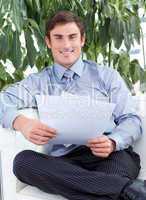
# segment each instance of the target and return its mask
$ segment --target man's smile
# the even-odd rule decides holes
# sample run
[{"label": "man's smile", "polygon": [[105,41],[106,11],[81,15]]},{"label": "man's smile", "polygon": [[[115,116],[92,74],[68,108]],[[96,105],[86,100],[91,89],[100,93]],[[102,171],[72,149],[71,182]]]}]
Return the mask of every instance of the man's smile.
[{"label": "man's smile", "polygon": [[67,56],[73,53],[74,51],[74,49],[69,49],[65,50],[60,50],[59,52],[64,55]]}]

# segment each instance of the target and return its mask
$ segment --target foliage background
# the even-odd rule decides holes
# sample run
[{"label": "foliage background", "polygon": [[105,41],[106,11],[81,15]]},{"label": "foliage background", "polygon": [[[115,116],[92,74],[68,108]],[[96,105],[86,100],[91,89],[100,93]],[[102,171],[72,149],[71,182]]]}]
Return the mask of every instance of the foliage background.
[{"label": "foliage background", "polygon": [[[129,52],[133,47],[135,41],[139,43],[142,36],[142,31],[140,25],[140,19],[138,13],[139,8],[143,8],[146,12],[146,0],[65,0],[0,0],[0,90],[8,85],[24,78],[24,72],[28,66],[36,66],[39,71],[46,66],[50,65],[52,62],[51,52],[46,48],[44,40],[45,28],[46,19],[54,14],[57,10],[71,10],[82,18],[85,24],[86,30],[86,44],[83,50],[84,52],[83,56],[98,62],[99,58],[102,54],[103,63],[113,67],[117,69],[130,87],[139,80],[143,83],[146,83],[146,73],[145,66],[140,66],[138,59],[130,60]],[[12,75],[7,69],[6,62],[8,58],[11,61],[15,69]],[[23,45],[20,39],[22,36],[25,40]],[[120,47],[125,46],[124,50]],[[143,52],[144,50],[144,44],[143,46]]]}]

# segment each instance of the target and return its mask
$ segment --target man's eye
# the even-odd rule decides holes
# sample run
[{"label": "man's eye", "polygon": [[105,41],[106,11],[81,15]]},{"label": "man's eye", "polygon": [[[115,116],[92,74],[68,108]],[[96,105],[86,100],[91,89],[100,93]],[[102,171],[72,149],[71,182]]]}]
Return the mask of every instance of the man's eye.
[{"label": "man's eye", "polygon": [[70,39],[75,39],[77,37],[75,36],[71,36]]},{"label": "man's eye", "polygon": [[59,40],[63,38],[60,37],[56,37],[55,39]]}]

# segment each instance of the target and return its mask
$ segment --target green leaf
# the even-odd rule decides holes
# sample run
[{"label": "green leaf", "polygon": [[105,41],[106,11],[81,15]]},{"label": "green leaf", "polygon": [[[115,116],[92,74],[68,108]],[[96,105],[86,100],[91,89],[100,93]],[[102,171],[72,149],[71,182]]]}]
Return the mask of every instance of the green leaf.
[{"label": "green leaf", "polygon": [[113,8],[109,5],[111,4],[106,3],[108,4],[104,4],[103,9],[104,16],[107,18],[112,18],[114,16],[114,12]]},{"label": "green leaf", "polygon": [[21,9],[20,4],[20,0],[12,0],[11,3],[11,18],[14,24],[15,24],[16,30],[20,33],[22,29],[23,25],[23,22]]},{"label": "green leaf", "polygon": [[118,62],[119,58],[119,54],[115,53],[112,55],[113,65],[113,66],[115,69]]},{"label": "green leaf", "polygon": [[33,8],[33,4],[32,0],[24,0],[26,5],[30,7],[31,8]]},{"label": "green leaf", "polygon": [[[88,12],[85,17],[85,23],[86,31],[86,35],[88,39],[89,44],[90,43],[94,40],[93,36],[94,26],[94,17],[92,12]],[[90,23],[90,27],[89,25]]]},{"label": "green leaf", "polygon": [[6,60],[7,56],[8,48],[9,50],[7,35],[5,33],[1,33],[3,34],[0,34],[0,59],[5,60]]},{"label": "green leaf", "polygon": [[24,33],[25,35],[25,39],[26,43],[27,53],[28,62],[32,68],[34,64],[35,63],[35,59],[37,54],[37,52],[35,48],[34,43],[32,36],[32,33],[30,29],[29,30],[29,26],[25,31]]},{"label": "green leaf", "polygon": [[80,11],[80,15],[82,15],[83,16],[85,12],[84,8],[81,3],[80,1],[76,0],[74,0],[77,6],[79,11]]},{"label": "green leaf", "polygon": [[1,28],[4,24],[5,20],[3,15],[1,13],[0,16],[0,26]]},{"label": "green leaf", "polygon": [[26,69],[29,63],[27,55],[26,55],[24,59],[23,60],[23,68]]},{"label": "green leaf", "polygon": [[146,70],[142,69],[141,70],[140,82],[140,84],[141,82],[140,87],[141,92],[146,92]]},{"label": "green leaf", "polygon": [[124,29],[124,34],[123,32],[124,36],[124,43],[128,51],[130,50],[131,46],[130,33],[129,29],[130,31],[129,26],[129,22],[124,22],[124,27],[123,25]]},{"label": "green leaf", "polygon": [[6,72],[4,67],[0,62],[0,79],[4,81],[8,80],[7,79],[7,72]]},{"label": "green leaf", "polygon": [[110,24],[110,20],[108,17],[106,20],[105,18],[105,22],[104,25],[100,25],[99,28],[99,39],[100,37],[99,41],[102,48],[104,46],[107,45],[110,40],[109,29]]},{"label": "green leaf", "polygon": [[38,47],[39,47],[41,53],[45,53],[44,52],[46,48],[45,42],[44,37],[45,39],[44,33],[42,33],[38,25],[34,20],[30,19],[28,19],[28,23],[29,23],[33,30],[33,32],[35,36],[38,43]]},{"label": "green leaf", "polygon": [[13,39],[12,44],[10,57],[12,62],[15,67],[16,68],[21,67],[22,54],[21,49],[21,45],[19,37],[19,34],[16,30],[13,34]]},{"label": "green leaf", "polygon": [[111,21],[110,26],[110,30],[109,30],[111,37],[114,41],[115,46],[118,50],[119,49],[121,45],[124,38],[123,35],[123,22],[119,19],[116,17],[114,17]]},{"label": "green leaf", "polygon": [[131,21],[131,33],[135,34],[134,35],[134,37],[139,44],[140,44],[140,19],[136,16],[132,16],[131,19],[130,23]]},{"label": "green leaf", "polygon": [[135,59],[131,61],[130,64],[129,70],[131,75],[132,83],[135,84],[140,78],[140,69],[141,67],[138,61],[138,60]]},{"label": "green leaf", "polygon": [[41,7],[40,2],[40,0],[32,0],[32,3],[36,11],[36,12],[40,12]]},{"label": "green leaf", "polygon": [[15,81],[19,81],[23,79],[24,79],[24,75],[22,70],[20,68],[16,70],[15,71],[13,74],[13,75],[15,79]]},{"label": "green leaf", "polygon": [[11,76],[6,70],[6,69],[2,64],[1,62],[0,65],[0,91],[2,89],[7,85],[14,82],[13,78]]},{"label": "green leaf", "polygon": [[117,68],[120,73],[121,74],[125,76],[123,77],[128,77],[129,73],[129,68],[130,58],[128,54],[127,53],[123,53],[119,56],[118,67],[119,68]]}]

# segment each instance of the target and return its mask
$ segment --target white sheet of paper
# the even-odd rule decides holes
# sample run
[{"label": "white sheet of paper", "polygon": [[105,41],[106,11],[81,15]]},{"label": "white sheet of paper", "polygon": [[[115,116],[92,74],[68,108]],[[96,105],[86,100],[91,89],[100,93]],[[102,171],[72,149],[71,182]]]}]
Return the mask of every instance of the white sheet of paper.
[{"label": "white sheet of paper", "polygon": [[50,127],[57,129],[57,137],[51,140],[55,144],[86,144],[88,139],[94,138],[103,134],[109,125],[111,116],[114,108],[115,104],[98,101],[96,101],[88,97],[84,96],[66,95],[62,96],[40,95],[36,95],[36,99],[38,107],[39,115],[41,121],[46,124]]}]

